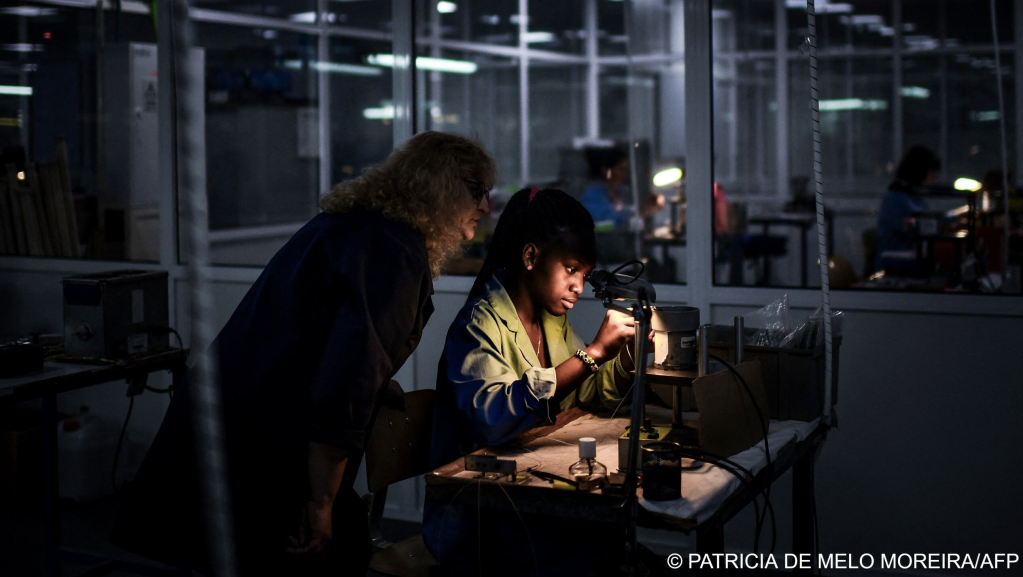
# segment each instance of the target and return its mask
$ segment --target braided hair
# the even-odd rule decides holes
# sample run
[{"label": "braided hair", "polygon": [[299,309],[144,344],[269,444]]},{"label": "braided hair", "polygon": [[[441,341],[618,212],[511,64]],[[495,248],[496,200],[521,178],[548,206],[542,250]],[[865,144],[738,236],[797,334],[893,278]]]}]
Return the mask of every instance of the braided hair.
[{"label": "braided hair", "polygon": [[592,216],[580,202],[560,189],[521,189],[512,196],[503,211],[494,231],[486,259],[476,278],[467,300],[468,303],[483,294],[485,285],[498,271],[520,265],[522,252],[526,244],[533,243],[542,249],[553,246],[568,235],[573,235],[579,242],[585,258],[596,261],[596,240]]}]

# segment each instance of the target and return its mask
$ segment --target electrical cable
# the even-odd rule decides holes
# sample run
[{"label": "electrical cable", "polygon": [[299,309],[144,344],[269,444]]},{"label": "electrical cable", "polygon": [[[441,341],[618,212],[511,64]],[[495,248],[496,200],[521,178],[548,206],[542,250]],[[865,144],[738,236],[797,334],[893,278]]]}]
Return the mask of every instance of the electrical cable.
[{"label": "electrical cable", "polygon": [[183,340],[180,334],[174,328],[168,327],[168,331],[173,334],[177,338],[178,344],[178,350],[184,350],[183,344]]},{"label": "electrical cable", "polygon": [[810,466],[811,500],[814,532],[813,560],[814,558],[818,575],[822,575],[820,564],[815,561],[819,559],[820,548],[819,539],[819,529],[817,505],[816,498],[815,465],[815,461],[811,459]]},{"label": "electrical cable", "polygon": [[129,407],[120,432],[115,452],[113,464],[111,472],[111,481],[112,487],[115,493],[119,490],[116,480],[116,471],[126,432],[132,414],[135,396],[129,396]]},{"label": "electrical cable", "polygon": [[[761,522],[769,511],[771,518],[772,538],[770,551],[773,555],[776,545],[776,520],[772,502],[769,495],[770,484],[764,484],[748,469],[728,458],[705,451],[697,447],[687,447],[683,446],[683,451],[688,454],[692,455],[705,456],[735,468],[745,473],[751,480],[756,482],[760,487],[759,493],[765,496],[764,510],[761,514]],[[756,502],[754,496],[754,506],[756,509]]]},{"label": "electrical cable", "polygon": [[1000,147],[1002,170],[1003,203],[1004,209],[1004,234],[1002,256],[1002,269],[1003,281],[1008,270],[1010,213],[1009,208],[1008,161],[1005,115],[1006,116],[1002,78],[999,40],[998,36],[995,0],[990,0],[990,11],[993,41],[999,110]]},{"label": "electrical cable", "polygon": [[832,402],[833,358],[832,324],[830,298],[830,290],[824,205],[824,192],[822,172],[820,113],[818,90],[818,66],[816,32],[816,20],[814,0],[807,0],[808,37],[810,65],[811,108],[813,139],[813,166],[815,186],[816,221],[818,243],[818,255],[821,283],[822,305],[825,333],[825,375],[824,400],[821,420],[830,427]]},{"label": "electrical cable", "polygon": [[[753,496],[754,503],[755,523],[760,524],[763,520],[760,511],[757,506],[755,499],[756,493],[764,494],[764,488],[757,492],[751,483],[757,481],[752,472],[731,460],[697,449],[683,447],[681,455],[695,460],[713,464],[725,470],[735,476]],[[776,528],[774,510],[769,498],[765,494],[765,514],[770,511],[772,522],[772,536],[771,553],[773,554],[775,546],[775,537],[774,533]],[[759,552],[758,543],[754,543],[754,553]],[[750,480],[739,474],[741,472],[748,476]]]}]

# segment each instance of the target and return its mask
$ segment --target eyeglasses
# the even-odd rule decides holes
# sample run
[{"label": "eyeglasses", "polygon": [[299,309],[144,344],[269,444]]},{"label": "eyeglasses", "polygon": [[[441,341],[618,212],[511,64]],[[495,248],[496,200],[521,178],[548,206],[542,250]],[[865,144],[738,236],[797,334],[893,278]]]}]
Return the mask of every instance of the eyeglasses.
[{"label": "eyeglasses", "polygon": [[479,204],[485,197],[489,203],[490,196],[490,189],[488,189],[484,183],[472,179],[464,178],[463,180],[470,185],[471,189],[470,192],[476,204]]}]

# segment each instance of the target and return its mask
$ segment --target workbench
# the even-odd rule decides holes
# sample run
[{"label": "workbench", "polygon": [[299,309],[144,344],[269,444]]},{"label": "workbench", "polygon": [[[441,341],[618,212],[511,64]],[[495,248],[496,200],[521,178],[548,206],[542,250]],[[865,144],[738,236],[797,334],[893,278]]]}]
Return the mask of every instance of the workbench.
[{"label": "workbench", "polygon": [[173,376],[173,386],[178,386],[186,371],[187,349],[174,349],[125,360],[91,363],[87,364],[81,361],[56,362],[49,360],[44,363],[43,369],[16,377],[0,379],[0,405],[35,399],[42,399],[43,467],[45,490],[44,494],[45,576],[59,575],[61,561],[92,564],[89,575],[98,575],[117,570],[124,570],[147,575],[180,575],[179,569],[164,569],[151,565],[133,563],[104,557],[86,552],[61,548],[59,534],[59,492],[57,447],[56,394],[125,379],[132,395],[131,387],[137,387],[140,393],[149,373],[168,370]]},{"label": "workbench", "polygon": [[[628,515],[624,496],[594,492],[555,489],[550,482],[531,475],[518,482],[485,480],[478,473],[465,470],[463,458],[459,459],[426,474],[427,492],[440,501],[464,506],[505,509],[517,508],[519,512],[615,523],[627,523]],[[707,463],[693,463],[686,458],[683,462],[681,500],[656,502],[645,500],[639,488],[640,526],[673,530],[688,534],[696,530],[698,551],[702,553],[724,552],[723,526],[758,495],[750,493],[737,478],[720,467]],[[812,464],[828,430],[817,420],[812,422],[790,421],[770,421],[768,438],[773,464],[768,468],[763,442],[729,458],[754,473],[758,481],[771,483],[789,469],[793,469],[793,553],[812,553],[813,543]],[[568,467],[578,460],[578,438],[591,436],[597,439],[597,460],[614,472],[618,466],[618,440],[630,422],[627,417],[605,418],[574,409],[559,415],[554,425],[531,430],[519,437],[515,443],[474,452],[516,460],[519,473],[536,470],[568,478]],[[648,405],[647,416],[658,422],[671,421],[670,411]],[[477,490],[464,491],[470,485]],[[684,414],[690,419],[696,414]]]}]

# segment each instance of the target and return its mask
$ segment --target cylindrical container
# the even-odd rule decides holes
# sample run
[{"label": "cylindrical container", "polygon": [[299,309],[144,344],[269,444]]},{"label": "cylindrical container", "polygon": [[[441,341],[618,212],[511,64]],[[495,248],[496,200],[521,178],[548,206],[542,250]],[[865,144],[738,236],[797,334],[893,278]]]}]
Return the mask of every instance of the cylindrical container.
[{"label": "cylindrical container", "polygon": [[665,370],[682,370],[694,368],[697,363],[697,332],[700,322],[699,308],[685,306],[673,306],[661,307],[653,307],[651,326],[654,332],[654,368]]},{"label": "cylindrical container", "polygon": [[643,495],[646,500],[659,501],[675,500],[681,498],[682,448],[678,443],[660,441],[645,444],[642,448]]}]

